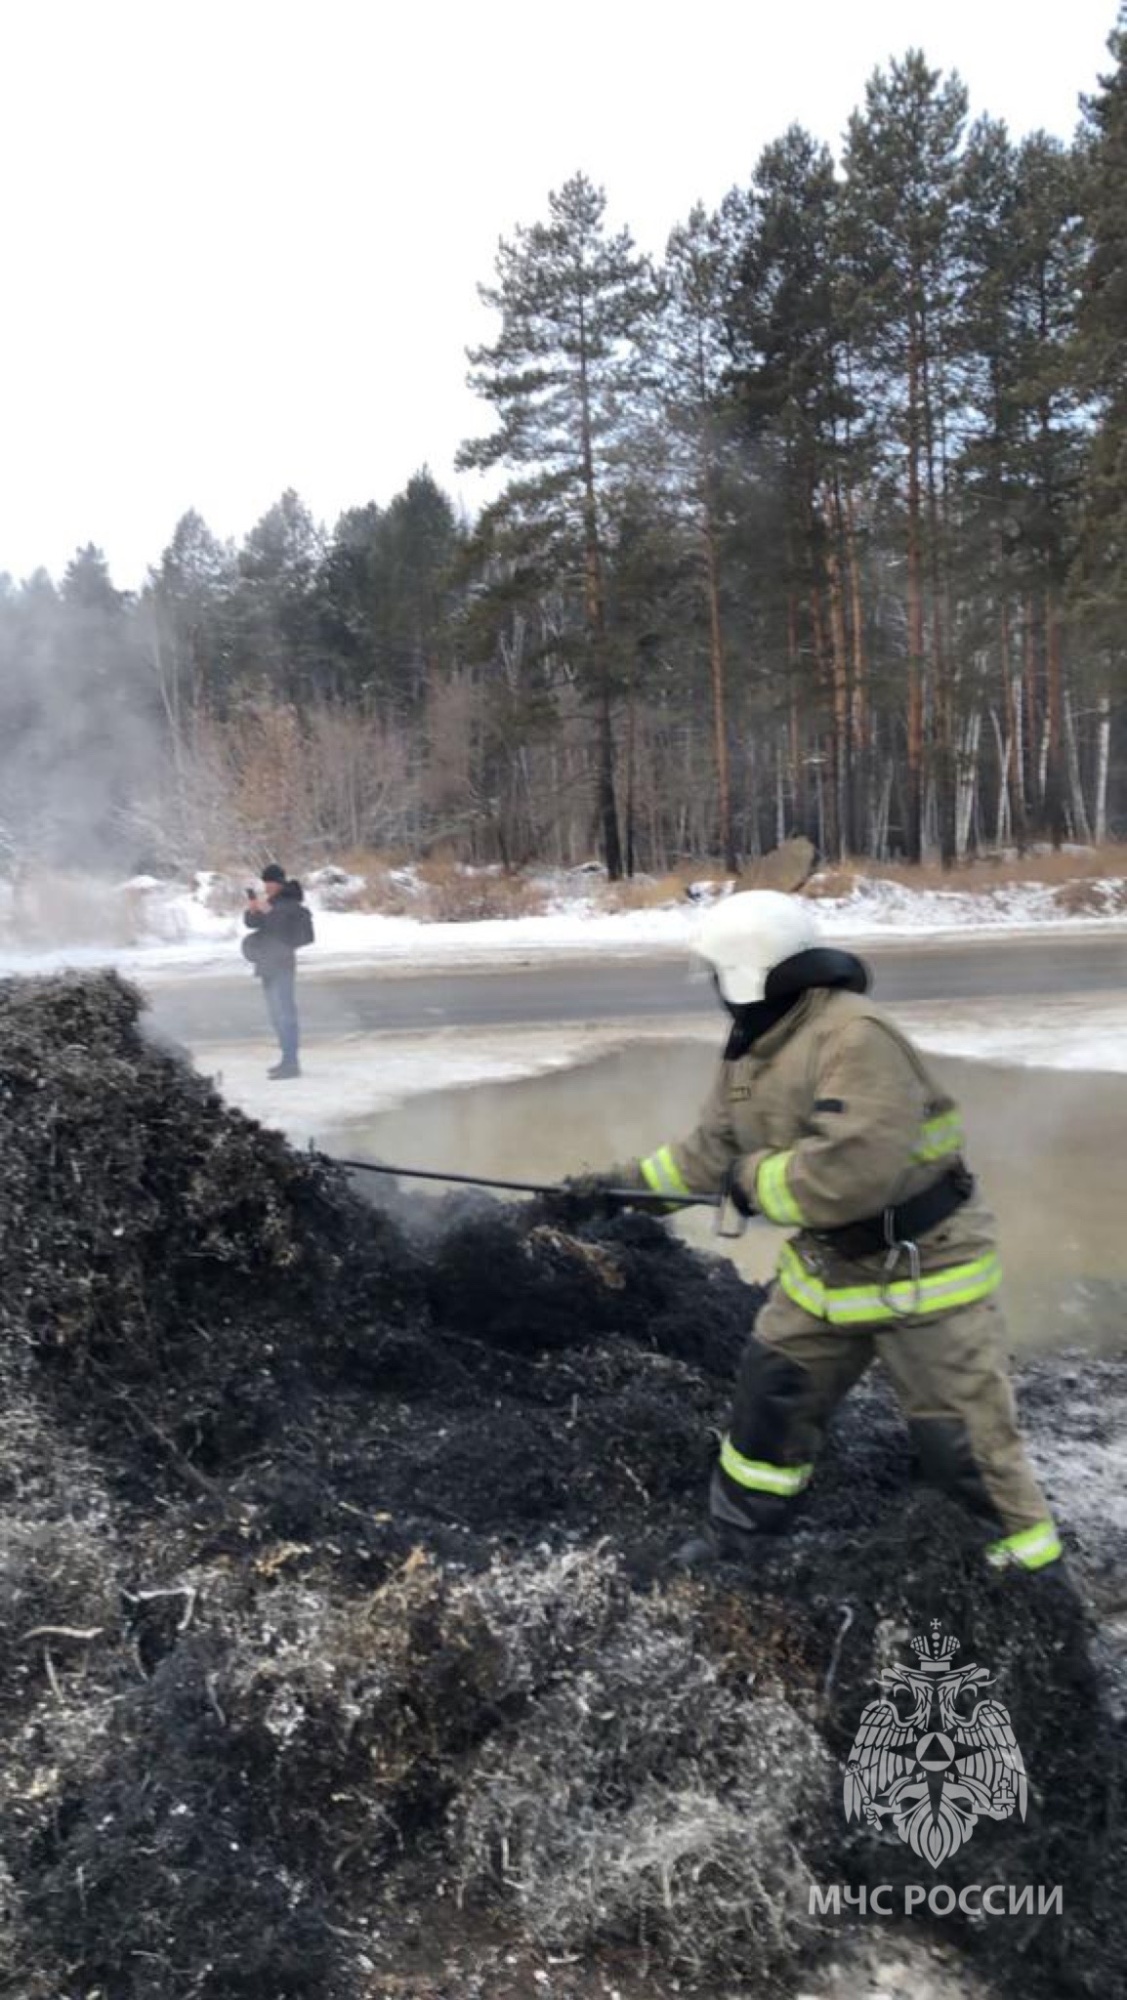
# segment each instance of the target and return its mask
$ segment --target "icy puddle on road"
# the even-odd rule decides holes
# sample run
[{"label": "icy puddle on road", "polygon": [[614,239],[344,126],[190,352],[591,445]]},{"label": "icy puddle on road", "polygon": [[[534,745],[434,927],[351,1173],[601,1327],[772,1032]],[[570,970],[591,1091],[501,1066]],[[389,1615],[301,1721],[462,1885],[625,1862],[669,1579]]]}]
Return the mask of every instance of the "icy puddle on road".
[{"label": "icy puddle on road", "polygon": [[[972,1164],[999,1218],[1007,1275],[1008,1312],[1013,1347],[1041,1351],[1079,1346],[1112,1353],[1127,1349],[1127,1213],[1124,1202],[1127,1076],[1001,1065],[932,1056],[963,1107]],[[323,1136],[327,1149],[418,1167],[545,1181],[650,1151],[661,1142],[691,1129],[712,1073],[716,1053],[708,1042],[687,1039],[623,1046],[595,1060],[549,1074],[428,1093]],[[701,1211],[669,1225],[697,1248],[723,1248],[752,1279],[770,1274],[779,1234],[767,1225],[753,1226],[736,1244],[716,1244],[710,1215]]]}]

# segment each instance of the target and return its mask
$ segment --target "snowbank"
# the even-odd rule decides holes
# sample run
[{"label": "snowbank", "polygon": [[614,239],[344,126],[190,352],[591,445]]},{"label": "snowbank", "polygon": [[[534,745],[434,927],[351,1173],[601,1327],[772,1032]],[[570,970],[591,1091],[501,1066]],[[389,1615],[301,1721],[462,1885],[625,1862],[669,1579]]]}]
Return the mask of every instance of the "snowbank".
[{"label": "snowbank", "polygon": [[938,936],[1052,929],[1072,930],[1078,925],[1127,928],[1127,882],[1122,877],[1080,878],[1064,883],[1003,882],[973,890],[917,888],[889,879],[859,877],[848,895],[817,898],[819,913],[828,932],[860,937],[932,935]]},{"label": "snowbank", "polygon": [[1127,1073],[1127,999],[1101,996],[1055,996],[1023,1004],[1007,999],[981,999],[971,1003],[904,1002],[890,1008],[922,1045],[940,1055],[1011,1065],[1056,1069]]},{"label": "snowbank", "polygon": [[[324,971],[368,965],[404,968],[477,967],[601,953],[621,957],[678,955],[690,951],[707,887],[679,901],[627,911],[607,911],[602,886],[583,873],[544,881],[544,914],[449,922],[342,907],[361,893],[361,879],[331,868],[311,877],[309,900],[317,921],[316,967]],[[816,896],[818,915],[828,937],[843,943],[963,937],[1127,930],[1127,880],[1112,877],[1067,884],[1009,883],[979,891],[916,889],[889,880],[862,878],[843,896]],[[133,916],[134,943],[59,942],[16,932],[12,914],[0,908],[0,973],[36,973],[110,965],[144,978],[200,973],[240,973],[241,895],[237,886],[214,875],[200,874],[190,888],[139,877],[121,887]],[[412,886],[410,870],[399,871],[405,896]]]}]

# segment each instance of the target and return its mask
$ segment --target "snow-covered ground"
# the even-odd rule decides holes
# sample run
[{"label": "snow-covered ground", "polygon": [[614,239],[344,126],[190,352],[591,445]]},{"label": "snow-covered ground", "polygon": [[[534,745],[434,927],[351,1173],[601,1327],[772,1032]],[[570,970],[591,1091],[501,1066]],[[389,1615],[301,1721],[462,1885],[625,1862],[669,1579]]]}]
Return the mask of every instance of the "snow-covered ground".
[{"label": "snow-covered ground", "polygon": [[1057,996],[1023,1002],[1001,997],[967,1001],[898,1003],[892,1010],[923,1046],[939,1054],[1002,1064],[1062,1069],[1127,1073],[1127,992],[1122,996]]},{"label": "snow-covered ground", "polygon": [[[624,1024],[605,1030],[516,1027],[486,1030],[442,1030],[425,1034],[354,1035],[316,1043],[305,1052],[303,1076],[280,1083],[267,1079],[266,1068],[277,1059],[277,1049],[265,1033],[262,1042],[203,1045],[192,1050],[197,1068],[214,1079],[227,1099],[263,1122],[280,1128],[294,1144],[323,1143],[329,1135],[423,1094],[516,1080],[572,1068],[620,1045],[630,1033]],[[658,1031],[650,1028],[646,1038],[657,1039]]]},{"label": "snow-covered ground", "polygon": [[[617,956],[677,955],[691,950],[701,906],[687,898],[655,907],[614,912],[604,908],[605,892],[582,876],[554,882],[543,914],[451,923],[330,906],[316,891],[309,897],[317,925],[317,944],[307,963],[325,971],[377,966],[388,971],[508,964],[602,953]],[[917,889],[889,880],[859,878],[847,896],[817,898],[817,913],[828,938],[845,943],[1047,933],[1127,931],[1127,885],[1120,877],[1084,883],[1084,914],[1068,914],[1062,886],[1019,881],[977,891]],[[0,975],[110,964],[144,979],[200,974],[245,973],[238,947],[242,931],[240,911],[218,912],[212,906],[215,878],[201,877],[195,890],[143,880],[128,886],[138,943],[28,943],[0,913]]]}]

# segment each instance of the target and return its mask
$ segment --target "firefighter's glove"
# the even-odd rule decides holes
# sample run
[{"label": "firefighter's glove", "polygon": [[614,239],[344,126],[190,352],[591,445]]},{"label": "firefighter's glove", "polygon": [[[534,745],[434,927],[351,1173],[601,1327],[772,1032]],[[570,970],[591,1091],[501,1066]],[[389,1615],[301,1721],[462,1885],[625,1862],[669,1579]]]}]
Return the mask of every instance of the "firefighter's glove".
[{"label": "firefighter's glove", "polygon": [[[541,1205],[551,1221],[563,1228],[578,1227],[586,1223],[607,1220],[622,1208],[620,1185],[611,1175],[586,1174],[566,1178],[557,1190],[541,1198]],[[612,1194],[611,1189],[617,1189],[618,1193]]]},{"label": "firefighter's glove", "polygon": [[735,1162],[729,1170],[724,1190],[725,1197],[745,1220],[759,1212],[755,1192],[756,1176],[759,1156],[748,1156]]}]

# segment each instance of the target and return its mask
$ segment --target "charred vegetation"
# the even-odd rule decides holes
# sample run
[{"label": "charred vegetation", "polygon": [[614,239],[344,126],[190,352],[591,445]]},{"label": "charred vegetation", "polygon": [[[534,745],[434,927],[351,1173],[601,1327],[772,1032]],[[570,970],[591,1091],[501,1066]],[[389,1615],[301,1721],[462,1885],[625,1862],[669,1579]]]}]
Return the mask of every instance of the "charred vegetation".
[{"label": "charred vegetation", "polygon": [[[562,1228],[544,1209],[395,1196],[375,1209],[338,1169],[235,1113],[182,1059],[145,1038],[138,995],[108,974],[0,986],[0,1709],[7,1748],[0,1780],[0,1991],[29,2000],[247,2000],[497,1996],[792,1995],[818,1978],[818,1960],[863,1948],[862,1927],[810,1916],[810,1885],[908,1883],[922,1866],[895,1834],[847,1829],[841,1806],[842,1763],[881,1668],[934,1616],[998,1677],[1031,1778],[1029,1816],[989,1825],[943,1869],[946,1882],[1062,1885],[1061,1917],[947,1921],[941,1935],[980,1990],[1052,1996],[1117,1992],[1127,1940],[1120,1888],[1123,1682],[1112,1617],[1096,1625],[1123,1578],[1112,1520],[1062,1514],[1080,1583],[986,1572],[974,1523],[938,1496],[911,1488],[905,1432],[879,1379],[845,1406],[794,1534],[767,1544],[757,1569],[678,1578],[666,1558],[697,1519],[741,1344],[759,1301],[728,1265],[694,1256],[644,1215]],[[1064,1462],[1114,1447],[1127,1384],[1122,1362],[1039,1362],[1022,1387],[1033,1437]]]}]

